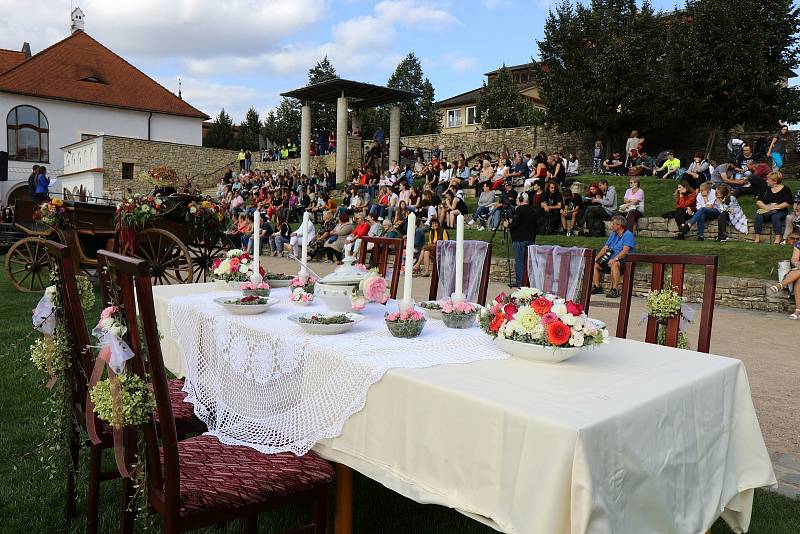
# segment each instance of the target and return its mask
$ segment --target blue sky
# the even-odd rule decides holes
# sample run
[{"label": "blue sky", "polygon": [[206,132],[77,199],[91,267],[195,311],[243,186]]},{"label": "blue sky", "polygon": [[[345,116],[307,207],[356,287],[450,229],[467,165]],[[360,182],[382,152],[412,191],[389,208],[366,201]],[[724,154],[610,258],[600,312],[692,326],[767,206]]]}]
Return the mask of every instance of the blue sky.
[{"label": "blue sky", "polygon": [[[307,70],[327,53],[341,77],[383,85],[401,58],[412,50],[422,60],[423,68],[435,87],[437,101],[480,86],[484,73],[501,66],[528,62],[536,53],[536,40],[541,38],[544,21],[552,2],[545,0],[467,0],[463,1],[385,0],[378,2],[352,0],[72,0],[85,12],[86,32],[176,93],[180,77],[185,99],[213,117],[223,105],[238,122],[251,105],[263,115],[280,101],[279,93],[307,84]],[[0,48],[19,49],[23,41],[30,42],[34,53],[69,35],[70,0],[0,0]],[[656,9],[671,9],[676,2],[654,0]]]}]

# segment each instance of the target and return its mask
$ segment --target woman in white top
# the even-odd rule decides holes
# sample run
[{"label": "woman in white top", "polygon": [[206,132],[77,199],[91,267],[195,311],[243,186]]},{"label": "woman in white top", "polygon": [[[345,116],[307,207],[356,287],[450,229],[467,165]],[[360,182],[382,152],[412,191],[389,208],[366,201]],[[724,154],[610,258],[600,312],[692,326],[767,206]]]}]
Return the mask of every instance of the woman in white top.
[{"label": "woman in white top", "polygon": [[569,153],[568,156],[566,166],[566,176],[568,177],[579,176],[579,163],[574,153]]},{"label": "woman in white top", "polygon": [[[289,243],[293,251],[294,256],[301,259],[301,253],[303,237],[303,233],[302,222],[301,226],[295,231],[290,234],[290,239]],[[315,227],[310,217],[306,225],[306,230],[308,233],[308,241],[309,243],[315,238]]]},{"label": "woman in white top", "polygon": [[496,167],[495,172],[494,181],[501,181],[505,179],[509,173],[509,167],[505,165],[505,161],[501,159],[498,162],[497,169]]},{"label": "woman in white top", "polygon": [[444,187],[448,186],[453,176],[453,168],[451,163],[448,163],[446,167],[444,165],[439,173],[439,185]]},{"label": "woman in white top", "polygon": [[392,160],[389,169],[389,174],[396,179],[399,176],[400,172],[400,168],[397,161],[396,160]]},{"label": "woman in white top", "polygon": [[688,232],[692,225],[697,224],[697,237],[699,241],[704,240],[704,229],[707,221],[717,219],[720,214],[721,203],[712,188],[710,182],[704,182],[699,187],[696,198],[696,206],[697,210],[689,221],[680,228],[683,233]]}]

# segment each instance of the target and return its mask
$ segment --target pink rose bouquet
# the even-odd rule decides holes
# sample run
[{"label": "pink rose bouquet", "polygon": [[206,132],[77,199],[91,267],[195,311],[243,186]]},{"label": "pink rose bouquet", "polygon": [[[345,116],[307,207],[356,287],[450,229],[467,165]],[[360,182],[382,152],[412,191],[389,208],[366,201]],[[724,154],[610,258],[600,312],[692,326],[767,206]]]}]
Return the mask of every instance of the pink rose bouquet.
[{"label": "pink rose bouquet", "polygon": [[388,282],[377,272],[371,271],[369,275],[363,279],[353,290],[351,298],[351,303],[354,309],[358,311],[363,310],[366,304],[370,302],[376,302],[384,305],[389,300],[389,293]]}]

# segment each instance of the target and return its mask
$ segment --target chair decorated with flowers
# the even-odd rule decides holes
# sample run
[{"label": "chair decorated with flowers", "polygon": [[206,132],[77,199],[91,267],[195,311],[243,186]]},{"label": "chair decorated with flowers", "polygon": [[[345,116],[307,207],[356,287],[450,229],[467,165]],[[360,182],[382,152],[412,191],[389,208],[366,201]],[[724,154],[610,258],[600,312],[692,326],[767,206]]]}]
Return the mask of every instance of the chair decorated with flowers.
[{"label": "chair decorated with flowers", "polygon": [[[361,243],[358,254],[358,263],[363,264],[369,269],[377,267],[381,276],[384,277],[391,275],[390,284],[390,298],[396,298],[399,285],[400,276],[402,268],[403,254],[404,238],[396,238],[374,237],[366,236],[360,239]],[[391,273],[389,265],[390,257],[392,258],[391,263]],[[369,254],[369,260],[367,260],[367,254]],[[372,247],[368,246],[372,243]]]},{"label": "chair decorated with flowers", "polygon": [[[334,477],[334,470],[329,464],[312,452],[298,457],[291,453],[265,455],[249,447],[223,445],[216,437],[203,435],[178,442],[166,371],[163,363],[153,301],[152,289],[147,262],[101,250],[97,257],[118,289],[119,301],[115,301],[123,321],[129,326],[135,374],[151,385],[160,419],[160,434],[152,416],[140,427],[144,437],[144,453],[148,502],[163,520],[163,532],[170,534],[222,523],[243,517],[246,533],[257,532],[257,513],[293,504],[312,502],[312,515],[310,523],[296,532],[325,533],[327,525],[327,501]],[[138,309],[139,321],[135,319]]]},{"label": "chair decorated with flowers", "polygon": [[[463,291],[468,301],[484,305],[487,297],[492,251],[492,243],[476,240],[464,240]],[[456,242],[452,240],[438,240],[436,244],[436,253],[434,253],[429,294],[429,300],[435,300],[441,298],[449,298],[455,288],[455,266]]]},{"label": "chair decorated with flowers", "polygon": [[[52,269],[59,306],[64,317],[64,326],[70,341],[70,361],[65,376],[69,383],[69,398],[72,414],[79,426],[88,432],[90,428],[96,437],[85,442],[90,449],[87,500],[87,532],[97,532],[99,508],[99,487],[101,481],[119,478],[121,474],[119,469],[103,471],[101,463],[103,450],[115,448],[114,433],[110,425],[99,418],[89,405],[90,378],[95,367],[90,340],[82,308],[85,292],[91,292],[93,302],[93,291],[90,286],[79,290],[70,247],[51,241],[46,241],[45,246],[54,265]],[[69,450],[70,460],[67,484],[67,513],[69,518],[75,515],[76,481],[81,445],[77,427],[71,425],[69,431]],[[181,435],[205,431],[205,426],[194,416],[191,404],[182,401],[176,405],[176,412],[180,413]],[[128,502],[133,489],[129,479],[123,482],[123,512],[128,508]],[[130,521],[123,515],[123,532],[130,532],[132,527]]]},{"label": "chair decorated with flowers", "polygon": [[[684,281],[686,265],[703,267],[704,276],[702,304],[697,347],[698,352],[709,353],[711,338],[717,276],[718,257],[705,255],[651,254],[630,254],[625,258],[628,265],[622,291],[616,336],[622,338],[626,338],[628,329],[636,266],[643,262],[652,264],[645,342],[664,345],[672,347],[687,346],[687,337],[684,324],[691,320],[681,302],[684,294]],[[669,287],[664,287],[666,265],[671,268],[671,277]]]},{"label": "chair decorated with flowers", "polygon": [[580,295],[580,303],[587,314],[591,297],[591,289],[594,261],[594,250],[585,248],[542,245],[530,245],[526,252],[525,272],[523,278],[525,285],[538,288],[548,293],[554,294],[569,300],[575,300],[576,295]]}]

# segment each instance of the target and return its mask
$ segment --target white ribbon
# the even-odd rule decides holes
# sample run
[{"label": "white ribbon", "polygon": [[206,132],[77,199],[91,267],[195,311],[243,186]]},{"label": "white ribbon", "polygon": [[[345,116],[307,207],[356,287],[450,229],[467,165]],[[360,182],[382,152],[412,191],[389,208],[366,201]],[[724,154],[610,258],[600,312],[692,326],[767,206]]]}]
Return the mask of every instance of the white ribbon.
[{"label": "white ribbon", "polygon": [[[680,315],[681,313],[679,331],[687,331],[689,323],[692,323],[696,312],[692,307],[687,304],[682,303],[680,309]],[[646,322],[649,316],[649,315],[646,311],[642,313],[639,324],[642,324]]]},{"label": "white ribbon", "polygon": [[96,328],[92,331],[92,335],[98,339],[100,348],[99,358],[105,360],[109,367],[117,374],[121,374],[124,372],[125,362],[135,355],[127,343],[115,334],[105,330]]},{"label": "white ribbon", "polygon": [[44,296],[41,298],[33,312],[32,321],[34,329],[47,336],[52,336],[55,330],[56,324],[55,307],[51,297],[51,285],[45,292]]}]

